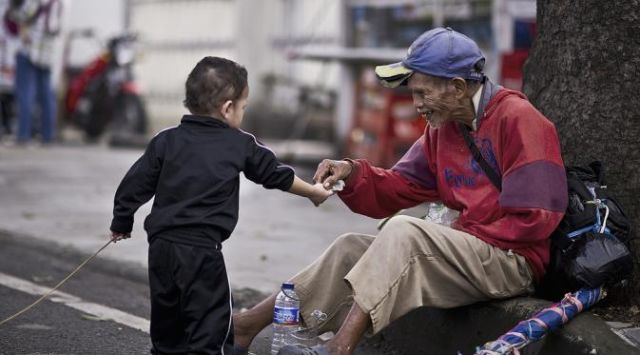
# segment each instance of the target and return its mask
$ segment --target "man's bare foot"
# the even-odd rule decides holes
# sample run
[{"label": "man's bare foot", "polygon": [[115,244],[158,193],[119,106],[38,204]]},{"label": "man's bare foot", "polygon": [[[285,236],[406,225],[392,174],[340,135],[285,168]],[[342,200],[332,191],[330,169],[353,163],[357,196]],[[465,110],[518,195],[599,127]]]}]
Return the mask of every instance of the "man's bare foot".
[{"label": "man's bare foot", "polygon": [[273,311],[277,294],[275,293],[270,296],[249,310],[239,313],[233,314],[234,336],[234,344],[238,347],[246,349],[248,348],[255,337],[260,331],[271,324],[273,317]]},{"label": "man's bare foot", "polygon": [[251,343],[255,337],[263,328],[258,329],[254,326],[252,327],[251,319],[247,316],[246,312],[238,314],[234,314],[233,318],[234,332],[234,344],[238,347],[245,349],[248,349]]},{"label": "man's bare foot", "polygon": [[309,347],[301,345],[292,345],[286,346],[281,349],[279,354],[286,355],[351,355],[354,350],[350,350],[342,344],[338,344],[331,341],[325,344]]},{"label": "man's bare foot", "polygon": [[349,347],[342,344],[335,343],[335,342],[330,341],[325,344],[324,345],[330,353],[332,355],[350,355],[352,354],[354,349],[349,349]]}]

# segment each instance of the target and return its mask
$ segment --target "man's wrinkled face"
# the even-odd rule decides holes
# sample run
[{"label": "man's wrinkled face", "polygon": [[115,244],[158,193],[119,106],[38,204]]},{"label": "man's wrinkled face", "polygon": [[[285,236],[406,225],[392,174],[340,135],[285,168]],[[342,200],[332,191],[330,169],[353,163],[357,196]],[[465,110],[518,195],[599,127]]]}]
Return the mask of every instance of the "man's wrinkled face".
[{"label": "man's wrinkled face", "polygon": [[455,97],[455,88],[451,85],[447,79],[443,79],[415,72],[408,80],[408,86],[412,93],[414,105],[420,115],[425,118],[431,127],[435,128],[439,128],[445,125],[446,123],[454,120],[453,114],[460,104]]}]

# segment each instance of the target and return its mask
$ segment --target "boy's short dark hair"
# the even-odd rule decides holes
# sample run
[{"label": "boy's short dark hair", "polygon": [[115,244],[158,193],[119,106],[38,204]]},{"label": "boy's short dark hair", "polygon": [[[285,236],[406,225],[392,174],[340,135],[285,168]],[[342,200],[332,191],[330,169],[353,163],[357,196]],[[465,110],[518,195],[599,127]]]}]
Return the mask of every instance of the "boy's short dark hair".
[{"label": "boy's short dark hair", "polygon": [[228,100],[238,100],[247,86],[247,70],[242,66],[230,60],[218,57],[207,56],[200,60],[189,75],[185,85],[186,96],[183,102],[185,107],[193,114],[210,114],[214,113]]}]

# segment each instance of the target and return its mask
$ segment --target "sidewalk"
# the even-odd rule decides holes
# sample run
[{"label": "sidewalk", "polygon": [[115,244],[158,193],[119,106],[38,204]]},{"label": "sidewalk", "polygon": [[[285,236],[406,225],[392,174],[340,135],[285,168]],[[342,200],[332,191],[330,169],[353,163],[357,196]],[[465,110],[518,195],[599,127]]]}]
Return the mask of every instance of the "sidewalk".
[{"label": "sidewalk", "polygon": [[[72,147],[57,146],[37,148],[0,147],[0,229],[54,242],[92,254],[107,241],[114,193],[118,183],[132,163],[142,154],[142,150],[115,150],[100,146],[88,146]],[[332,197],[317,209],[305,199],[276,190],[267,190],[243,178],[241,182],[240,207],[240,218],[237,228],[223,248],[232,288],[252,288],[264,292],[273,292],[280,283],[311,262],[340,234],[347,232],[374,233],[376,221],[353,213],[346,208],[337,197]],[[149,202],[138,211],[131,239],[109,246],[102,256],[118,261],[132,262],[147,267],[147,240],[142,225],[145,216],[150,212]],[[315,169],[299,167],[295,172],[309,182]]]}]

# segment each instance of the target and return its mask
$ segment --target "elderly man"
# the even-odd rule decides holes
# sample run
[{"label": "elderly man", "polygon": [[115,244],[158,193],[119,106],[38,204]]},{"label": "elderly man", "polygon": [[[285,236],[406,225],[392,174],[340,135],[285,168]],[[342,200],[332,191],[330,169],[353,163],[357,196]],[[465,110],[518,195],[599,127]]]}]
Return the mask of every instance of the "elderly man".
[{"label": "elderly man", "polygon": [[[461,212],[459,218],[449,227],[406,216],[393,217],[376,236],[347,234],[338,238],[319,259],[292,278],[301,299],[301,315],[307,325],[338,332],[328,343],[316,347],[286,346],[279,354],[351,354],[367,329],[378,332],[394,320],[420,306],[451,308],[486,300],[504,298],[531,292],[535,282],[543,276],[549,257],[549,236],[561,219],[567,203],[566,183],[557,134],[553,124],[532,106],[523,94],[496,86],[483,75],[484,57],[475,42],[450,28],[437,28],[424,33],[411,46],[403,62],[375,68],[376,73],[385,86],[394,87],[406,84],[412,92],[415,108],[428,122],[425,133],[393,168],[387,170],[371,166],[366,160],[322,161],[314,178],[329,187],[339,180],[346,180],[346,188],[338,195],[352,211],[376,218],[381,218],[426,201],[440,201],[450,208]],[[236,315],[234,320],[237,347],[246,347],[260,330],[270,323],[275,299],[273,295],[249,311]],[[318,309],[328,316],[322,323],[316,322],[311,313]],[[474,160],[469,142],[465,141],[465,133],[474,142],[479,153]]]}]

